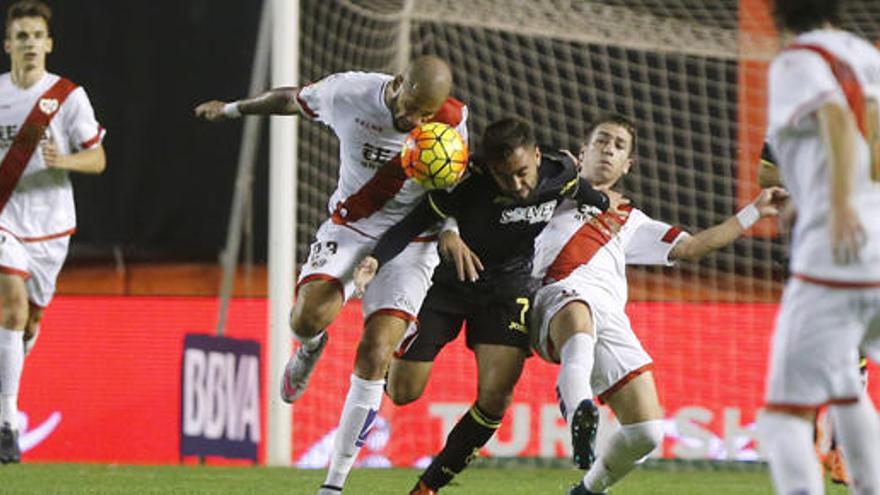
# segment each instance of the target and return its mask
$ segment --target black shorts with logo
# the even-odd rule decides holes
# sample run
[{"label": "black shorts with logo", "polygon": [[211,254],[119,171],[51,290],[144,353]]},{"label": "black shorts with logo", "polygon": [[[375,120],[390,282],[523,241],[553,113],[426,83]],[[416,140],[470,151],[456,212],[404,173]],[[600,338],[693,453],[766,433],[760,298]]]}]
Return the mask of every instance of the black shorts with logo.
[{"label": "black shorts with logo", "polygon": [[533,295],[538,286],[538,282],[531,278],[531,263],[520,263],[505,270],[483,272],[477,282],[458,282],[453,268],[443,263],[436,269],[432,284],[418,314],[419,322],[418,331],[401,344],[400,349],[403,353],[397,355],[402,359],[412,361],[433,361],[442,348],[458,336],[464,323],[466,330],[466,344],[472,350],[476,344],[492,344],[517,347],[530,354],[530,343],[527,324]]}]

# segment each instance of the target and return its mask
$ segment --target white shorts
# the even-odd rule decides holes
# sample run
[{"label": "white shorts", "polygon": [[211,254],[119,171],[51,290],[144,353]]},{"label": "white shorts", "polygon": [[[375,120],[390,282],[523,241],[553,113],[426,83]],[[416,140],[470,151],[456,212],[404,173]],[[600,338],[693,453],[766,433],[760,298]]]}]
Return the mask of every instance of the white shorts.
[{"label": "white shorts", "polygon": [[[411,242],[401,253],[381,267],[376,276],[368,286],[363,297],[363,313],[366,318],[378,311],[396,314],[407,320],[415,321],[422,302],[431,284],[431,277],[439,259],[436,242]],[[376,240],[355,231],[343,225],[334,224],[331,220],[326,220],[316,232],[316,240],[311,246],[309,257],[300,272],[297,286],[313,280],[327,280],[337,284],[345,301],[354,294],[353,270],[374,248]]]},{"label": "white shorts", "polygon": [[863,389],[859,372],[860,350],[876,362],[880,356],[880,289],[857,289],[835,288],[806,282],[793,278],[786,285],[771,344],[770,360],[767,384],[766,405],[778,408],[798,410],[811,410],[830,403],[855,402]]},{"label": "white shorts", "polygon": [[533,322],[532,345],[536,353],[549,362],[560,363],[552,357],[559,352],[552,352],[549,336],[550,320],[570,302],[581,301],[589,307],[593,318],[596,338],[594,367],[591,376],[591,386],[594,394],[604,401],[610,395],[633,378],[650,369],[653,362],[634,333],[623,306],[594,283],[590,284],[577,270],[565,279],[545,286],[536,292],[532,314]]},{"label": "white shorts", "polygon": [[0,232],[0,272],[20,276],[25,279],[29,299],[32,304],[42,307],[48,306],[54,295],[56,288],[56,281],[67,255],[70,237],[66,235],[62,237],[39,241],[23,242],[8,232]]}]

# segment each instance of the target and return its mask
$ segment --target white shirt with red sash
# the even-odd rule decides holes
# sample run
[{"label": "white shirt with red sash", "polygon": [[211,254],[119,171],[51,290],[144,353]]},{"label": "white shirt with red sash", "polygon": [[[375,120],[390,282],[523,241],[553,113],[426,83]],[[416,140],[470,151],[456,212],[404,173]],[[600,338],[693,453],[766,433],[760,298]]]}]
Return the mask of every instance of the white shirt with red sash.
[{"label": "white shirt with red sash", "polygon": [[[880,156],[873,156],[869,146],[880,146],[880,142],[867,143],[864,132],[880,126],[877,115],[865,110],[880,105],[880,50],[864,40],[846,31],[834,30],[817,30],[798,35],[793,46],[780,53],[772,62],[769,72],[768,117],[768,138],[778,163],[783,182],[790,193],[797,210],[791,245],[791,271],[794,277],[825,285],[858,286],[880,286]],[[829,101],[852,110],[865,128],[857,137],[854,187],[850,200],[866,233],[866,242],[856,263],[838,264],[833,261],[831,232],[828,224],[830,207],[830,179],[827,152],[819,130],[818,110]],[[835,67],[841,62],[846,67]]]},{"label": "white shirt with red sash", "polygon": [[[24,89],[14,85],[8,72],[0,75],[0,157],[6,158],[24,122],[35,108],[52,116],[47,128],[40,141],[40,145],[53,139],[60,154],[70,154],[97,146],[103,141],[105,131],[95,119],[94,111],[84,89],[75,85],[63,100],[46,96],[47,90],[54,87],[61,78],[57,75],[48,73],[30,88]],[[0,229],[7,231],[24,241],[33,241],[73,234],[77,225],[72,188],[67,171],[47,168],[38,145],[31,154],[7,201],[0,212]]]},{"label": "white shirt with red sash", "polygon": [[[389,227],[395,224],[414,208],[426,191],[422,186],[406,178],[400,165],[400,153],[407,133],[398,131],[393,125],[391,112],[384,101],[385,87],[393,80],[392,76],[379,73],[345,72],[331,75],[302,88],[296,98],[303,116],[324,123],[333,129],[339,139],[339,177],[336,189],[329,200],[328,208],[334,223],[344,225],[370,237],[379,237]],[[450,96],[432,120],[452,125],[467,141],[467,106]]]}]

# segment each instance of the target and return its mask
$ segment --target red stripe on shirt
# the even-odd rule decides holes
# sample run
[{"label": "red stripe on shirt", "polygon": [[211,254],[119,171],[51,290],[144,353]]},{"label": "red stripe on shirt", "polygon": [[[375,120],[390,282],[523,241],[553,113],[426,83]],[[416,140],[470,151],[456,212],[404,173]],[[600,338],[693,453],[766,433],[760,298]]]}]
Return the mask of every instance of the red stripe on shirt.
[{"label": "red stripe on shirt", "polygon": [[58,112],[68,97],[77,87],[75,83],[60,77],[50,88],[40,95],[19,129],[8,150],[0,163],[0,212],[4,209],[26,167],[51,121]]},{"label": "red stripe on shirt", "polygon": [[463,119],[463,113],[464,103],[452,97],[448,97],[441,107],[430,121],[444,123],[453,127],[459,126]]},{"label": "red stripe on shirt", "polygon": [[400,163],[400,156],[398,155],[380,168],[376,172],[358,191],[350,196],[344,201],[337,204],[332,216],[333,222],[339,224],[357,221],[370,216],[383,208],[385,204],[399,192],[407,178]]},{"label": "red stripe on shirt", "polygon": [[672,226],[664,235],[661,240],[661,241],[665,243],[670,244],[684,231],[680,227]]},{"label": "red stripe on shirt", "polygon": [[811,284],[819,285],[831,288],[844,289],[869,289],[880,288],[880,281],[848,281],[834,280],[818,278],[798,273],[793,273],[791,277]]},{"label": "red stripe on shirt", "polygon": [[[609,228],[609,222],[619,223],[622,227],[628,220],[629,216],[613,219],[613,213],[604,212],[583,224],[568,241],[549,267],[546,274],[547,279],[559,281],[564,279],[580,266],[586,264],[614,237],[605,233],[604,229],[615,231]],[[597,224],[601,224],[602,230]]]},{"label": "red stripe on shirt", "polygon": [[81,149],[86,149],[90,148],[99,142],[101,138],[104,131],[103,127],[99,125],[98,130],[95,136],[81,143],[80,146]]},{"label": "red stripe on shirt", "polygon": [[790,45],[789,50],[807,50],[817,54],[825,60],[844,94],[848,104],[855,117],[859,129],[862,135],[867,139],[869,135],[865,110],[865,97],[855,72],[852,67],[825,48],[814,44],[799,44]]},{"label": "red stripe on shirt", "polygon": [[317,113],[312,110],[306,102],[300,95],[303,88],[300,88],[296,94],[295,99],[300,108],[306,115],[312,119],[316,119],[318,117]]}]

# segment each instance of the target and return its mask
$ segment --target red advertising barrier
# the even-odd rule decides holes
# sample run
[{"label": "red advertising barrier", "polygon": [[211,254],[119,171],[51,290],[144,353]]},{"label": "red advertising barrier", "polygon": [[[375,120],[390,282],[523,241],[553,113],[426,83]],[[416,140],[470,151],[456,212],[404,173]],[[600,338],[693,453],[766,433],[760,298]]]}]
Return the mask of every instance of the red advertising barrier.
[{"label": "red advertising barrier", "polygon": [[[212,298],[102,297],[58,297],[46,311],[40,341],[26,363],[19,407],[28,419],[22,438],[25,460],[56,461],[150,463],[179,463],[182,346],[185,333],[212,333],[218,303]],[[667,440],[661,455],[691,458],[755,458],[753,434],[749,427],[762,400],[768,341],[776,305],[742,304],[635,303],[628,306],[633,325],[656,362],[655,374],[668,418]],[[418,465],[440,448],[448,430],[476,396],[473,356],[458,340],[439,355],[426,395],[414,404],[395,408],[387,399],[359,461],[366,465]],[[293,463],[318,468],[326,463],[330,441],[347,389],[361,324],[360,304],[348,304],[330,331],[331,339],[306,395],[294,406]],[[486,448],[486,455],[567,456],[567,432],[559,415],[554,395],[556,368],[532,357],[516,392],[513,406],[495,440]],[[236,299],[231,306],[227,336],[265,343],[267,305],[265,299]],[[265,393],[277,393],[262,385],[261,439],[265,440]],[[875,379],[869,387],[876,403],[880,397],[880,387]]]}]

